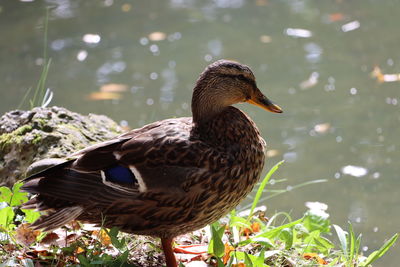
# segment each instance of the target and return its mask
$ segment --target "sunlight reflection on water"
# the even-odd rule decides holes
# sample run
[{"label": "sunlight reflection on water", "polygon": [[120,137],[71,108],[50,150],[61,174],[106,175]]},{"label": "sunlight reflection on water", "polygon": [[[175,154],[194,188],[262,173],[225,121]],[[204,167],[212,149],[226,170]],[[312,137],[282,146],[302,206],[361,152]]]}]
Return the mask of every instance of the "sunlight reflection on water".
[{"label": "sunlight reflection on water", "polygon": [[[339,224],[351,219],[369,241],[368,247],[373,248],[378,238],[369,234],[379,228],[379,235],[388,236],[393,230],[393,221],[399,220],[399,206],[393,199],[399,184],[399,132],[400,112],[399,108],[398,19],[387,14],[400,11],[393,1],[291,1],[266,1],[222,0],[210,1],[180,0],[122,3],[110,0],[87,2],[62,0],[46,0],[51,7],[48,40],[48,56],[53,58],[47,85],[55,92],[54,103],[82,113],[105,113],[125,126],[138,127],[156,120],[179,116],[190,116],[190,100],[191,90],[198,75],[208,63],[221,58],[235,59],[251,66],[257,78],[258,87],[285,109],[283,115],[275,116],[245,105],[240,105],[254,120],[267,141],[269,150],[266,168],[283,158],[287,161],[276,175],[276,179],[287,178],[291,185],[323,177],[329,180],[324,186],[311,185],[265,203],[276,209],[292,210],[299,217],[304,210],[303,202],[318,200],[329,205],[332,220]],[[2,112],[16,108],[28,87],[35,87],[43,64],[43,31],[44,11],[40,1],[21,3],[17,8],[13,0],[0,3],[1,16],[10,24],[3,28],[2,35],[5,41],[0,52],[4,63],[0,69],[3,78],[1,106]],[[106,84],[123,84],[128,90],[117,95],[97,93]],[[84,97],[96,92],[97,100]],[[286,184],[276,183],[276,187],[285,188]]]}]

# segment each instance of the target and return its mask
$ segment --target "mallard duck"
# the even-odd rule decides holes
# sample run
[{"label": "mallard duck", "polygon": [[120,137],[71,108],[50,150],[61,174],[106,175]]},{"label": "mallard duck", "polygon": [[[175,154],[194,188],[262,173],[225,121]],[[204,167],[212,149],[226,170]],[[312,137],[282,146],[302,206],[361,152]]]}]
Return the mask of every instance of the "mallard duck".
[{"label": "mallard duck", "polygon": [[276,113],[282,113],[281,108],[270,101],[257,87],[254,75],[248,66],[230,60],[219,60],[208,66],[201,74],[194,88],[192,100],[192,117],[173,118],[155,122],[121,135],[111,140],[91,146],[72,155],[68,160],[50,167],[25,179],[22,189],[37,196],[27,202],[23,207],[49,211],[31,226],[37,229],[49,230],[57,228],[74,219],[107,227],[117,227],[123,232],[160,237],[168,267],[176,267],[176,261],[172,248],[173,237],[201,228],[215,221],[230,211],[250,192],[260,176],[264,163],[265,142],[255,124],[247,115],[231,105],[246,102]]}]

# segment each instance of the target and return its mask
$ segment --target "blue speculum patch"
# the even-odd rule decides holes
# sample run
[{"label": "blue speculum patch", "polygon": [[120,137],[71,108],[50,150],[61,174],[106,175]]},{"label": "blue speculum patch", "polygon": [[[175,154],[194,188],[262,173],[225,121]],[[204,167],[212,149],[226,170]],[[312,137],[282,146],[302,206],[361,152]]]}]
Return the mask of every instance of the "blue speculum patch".
[{"label": "blue speculum patch", "polygon": [[134,175],[129,168],[124,167],[119,165],[118,165],[105,170],[104,171],[107,180],[111,182],[122,183],[132,183],[136,182],[136,180]]}]

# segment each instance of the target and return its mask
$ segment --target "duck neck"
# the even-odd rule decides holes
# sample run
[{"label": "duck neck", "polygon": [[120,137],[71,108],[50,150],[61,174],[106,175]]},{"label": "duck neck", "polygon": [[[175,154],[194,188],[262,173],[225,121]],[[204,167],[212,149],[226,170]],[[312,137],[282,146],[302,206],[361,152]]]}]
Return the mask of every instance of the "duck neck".
[{"label": "duck neck", "polygon": [[214,91],[214,96],[207,91],[207,88],[200,88],[201,84],[196,86],[193,92],[192,104],[192,108],[193,122],[199,125],[205,124],[216,116],[222,112],[229,106],[222,102],[221,101],[222,97],[215,95],[218,91]]}]

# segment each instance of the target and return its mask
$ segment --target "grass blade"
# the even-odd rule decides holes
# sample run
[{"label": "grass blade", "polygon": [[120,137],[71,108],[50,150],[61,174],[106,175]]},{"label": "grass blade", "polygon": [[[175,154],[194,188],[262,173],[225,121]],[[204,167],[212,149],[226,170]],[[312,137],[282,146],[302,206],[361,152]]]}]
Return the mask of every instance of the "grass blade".
[{"label": "grass blade", "polygon": [[349,254],[348,263],[347,261],[348,266],[352,266],[353,264],[353,260],[355,256],[357,256],[358,251],[357,253],[355,250],[356,243],[355,236],[352,224],[349,221],[349,244],[350,242]]},{"label": "grass blade", "polygon": [[42,102],[41,107],[45,108],[46,107],[49,105],[53,98],[54,94],[49,88],[47,88],[44,96]]},{"label": "grass blade", "polygon": [[309,185],[319,183],[327,182],[329,180],[325,179],[318,179],[316,180],[309,181],[296,185],[292,186],[290,190],[286,189],[278,190],[274,190],[273,194],[271,194],[260,199],[260,201],[264,201],[272,198],[287,192],[292,191],[295,189],[296,189]]},{"label": "grass blade", "polygon": [[397,233],[389,239],[379,250],[375,251],[369,255],[365,261],[360,264],[361,267],[363,266],[367,266],[384,255],[388,250],[389,248],[393,246],[396,241],[398,237],[398,235]]},{"label": "grass blade", "polygon": [[346,257],[346,258],[348,257],[347,242],[347,235],[345,231],[339,226],[334,224],[333,227],[334,227],[340,242],[342,250]]},{"label": "grass blade", "polygon": [[41,101],[37,99],[42,99],[42,104],[47,101],[43,100],[46,92],[45,85],[47,78],[51,62],[51,59],[47,60],[47,46],[48,36],[47,38],[48,32],[49,10],[50,9],[46,9],[46,15],[44,23],[44,36],[43,43],[44,41],[43,52],[43,68],[37,85],[32,99],[30,101],[30,107],[31,109],[36,106],[39,106],[39,101]]},{"label": "grass blade", "polygon": [[265,187],[272,175],[280,166],[284,161],[282,160],[273,166],[268,172],[260,184],[252,204],[249,216],[248,215],[247,221],[251,221],[250,220],[257,205],[262,195],[263,191]]}]

